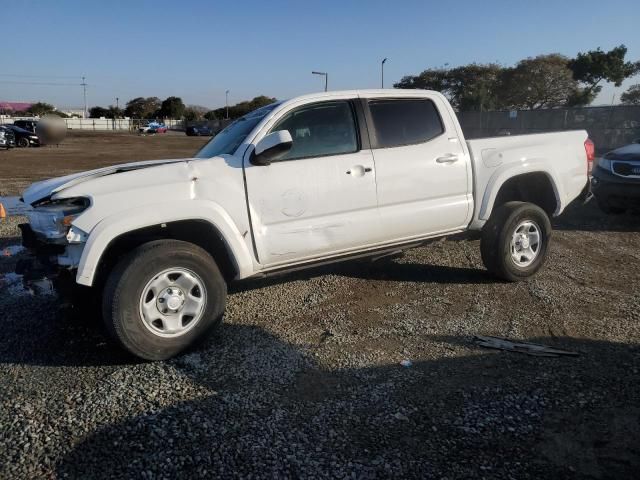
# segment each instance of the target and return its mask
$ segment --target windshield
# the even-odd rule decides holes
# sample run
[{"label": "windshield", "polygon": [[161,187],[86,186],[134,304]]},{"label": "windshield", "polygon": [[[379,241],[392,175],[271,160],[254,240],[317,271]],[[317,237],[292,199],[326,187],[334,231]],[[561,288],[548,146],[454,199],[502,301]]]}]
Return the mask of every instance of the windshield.
[{"label": "windshield", "polygon": [[281,102],[277,102],[257,109],[234,121],[219,133],[196,154],[194,158],[209,158],[220,155],[227,154],[233,154],[246,137],[265,116],[277,106]]}]

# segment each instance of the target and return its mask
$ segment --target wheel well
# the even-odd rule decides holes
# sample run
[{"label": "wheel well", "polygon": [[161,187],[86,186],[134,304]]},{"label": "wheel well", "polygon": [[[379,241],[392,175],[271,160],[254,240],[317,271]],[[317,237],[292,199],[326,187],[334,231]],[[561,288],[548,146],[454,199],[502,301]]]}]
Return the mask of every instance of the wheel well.
[{"label": "wheel well", "polygon": [[183,220],[155,225],[131,231],[121,235],[112,240],[101,256],[93,285],[101,285],[120,258],[139,246],[150,241],[165,239],[183,240],[199,246],[208,252],[215,260],[224,278],[228,283],[236,277],[238,272],[238,267],[228,246],[219,230],[209,222],[202,220]]},{"label": "wheel well", "polygon": [[516,176],[506,181],[500,188],[493,205],[493,209],[510,201],[520,201],[532,203],[540,207],[550,216],[554,214],[557,209],[558,204],[553,186],[550,179],[545,173],[539,172],[533,172]]}]

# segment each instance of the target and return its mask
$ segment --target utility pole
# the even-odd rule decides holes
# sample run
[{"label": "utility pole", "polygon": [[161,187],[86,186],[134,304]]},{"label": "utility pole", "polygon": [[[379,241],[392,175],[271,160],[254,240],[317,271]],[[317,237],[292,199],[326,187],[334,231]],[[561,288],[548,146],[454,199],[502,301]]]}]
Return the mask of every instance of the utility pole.
[{"label": "utility pole", "polygon": [[384,66],[387,60],[386,56],[382,61],[381,64],[381,88],[385,89],[384,88]]},{"label": "utility pole", "polygon": [[119,110],[119,97],[116,97],[116,109]]},{"label": "utility pole", "polygon": [[87,106],[86,87],[87,85],[85,80],[85,76],[82,76],[82,81],[81,85],[83,88],[84,109],[84,111],[83,118],[87,118]]},{"label": "utility pole", "polygon": [[229,104],[228,99],[230,91],[231,90],[226,90],[225,94],[226,96],[226,103],[225,101],[226,109],[226,118],[228,121],[229,117]]},{"label": "utility pole", "polygon": [[326,92],[328,89],[328,73],[324,72],[312,71],[312,74],[323,76],[324,76],[325,80],[325,86],[324,91]]}]

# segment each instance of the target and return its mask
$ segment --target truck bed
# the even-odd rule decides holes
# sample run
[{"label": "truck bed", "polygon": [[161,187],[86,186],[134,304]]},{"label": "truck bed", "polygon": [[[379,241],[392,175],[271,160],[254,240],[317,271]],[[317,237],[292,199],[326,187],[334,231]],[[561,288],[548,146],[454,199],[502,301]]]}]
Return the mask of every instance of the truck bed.
[{"label": "truck bed", "polygon": [[548,133],[492,137],[476,139],[466,141],[470,156],[474,177],[474,213],[471,228],[476,229],[481,228],[488,218],[497,193],[503,183],[514,176],[540,172],[548,176],[552,182],[558,206],[553,215],[559,215],[569,203],[579,195],[584,188],[588,179],[586,154],[584,144],[588,137],[587,132],[583,130]]}]

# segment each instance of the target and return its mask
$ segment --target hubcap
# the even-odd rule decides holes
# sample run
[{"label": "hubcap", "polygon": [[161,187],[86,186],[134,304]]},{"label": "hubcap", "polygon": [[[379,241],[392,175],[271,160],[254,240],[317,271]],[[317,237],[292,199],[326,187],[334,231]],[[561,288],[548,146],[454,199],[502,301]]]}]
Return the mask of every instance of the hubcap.
[{"label": "hubcap", "polygon": [[519,267],[527,267],[536,259],[540,251],[542,244],[542,239],[539,226],[531,220],[527,220],[520,223],[516,228],[513,234],[510,246],[511,256],[514,263]]},{"label": "hubcap", "polygon": [[151,332],[157,335],[167,337],[181,336],[194,327],[202,317],[206,303],[206,291],[201,278],[191,270],[175,267],[161,272],[152,278],[143,289],[140,301],[140,314],[144,324]]}]

